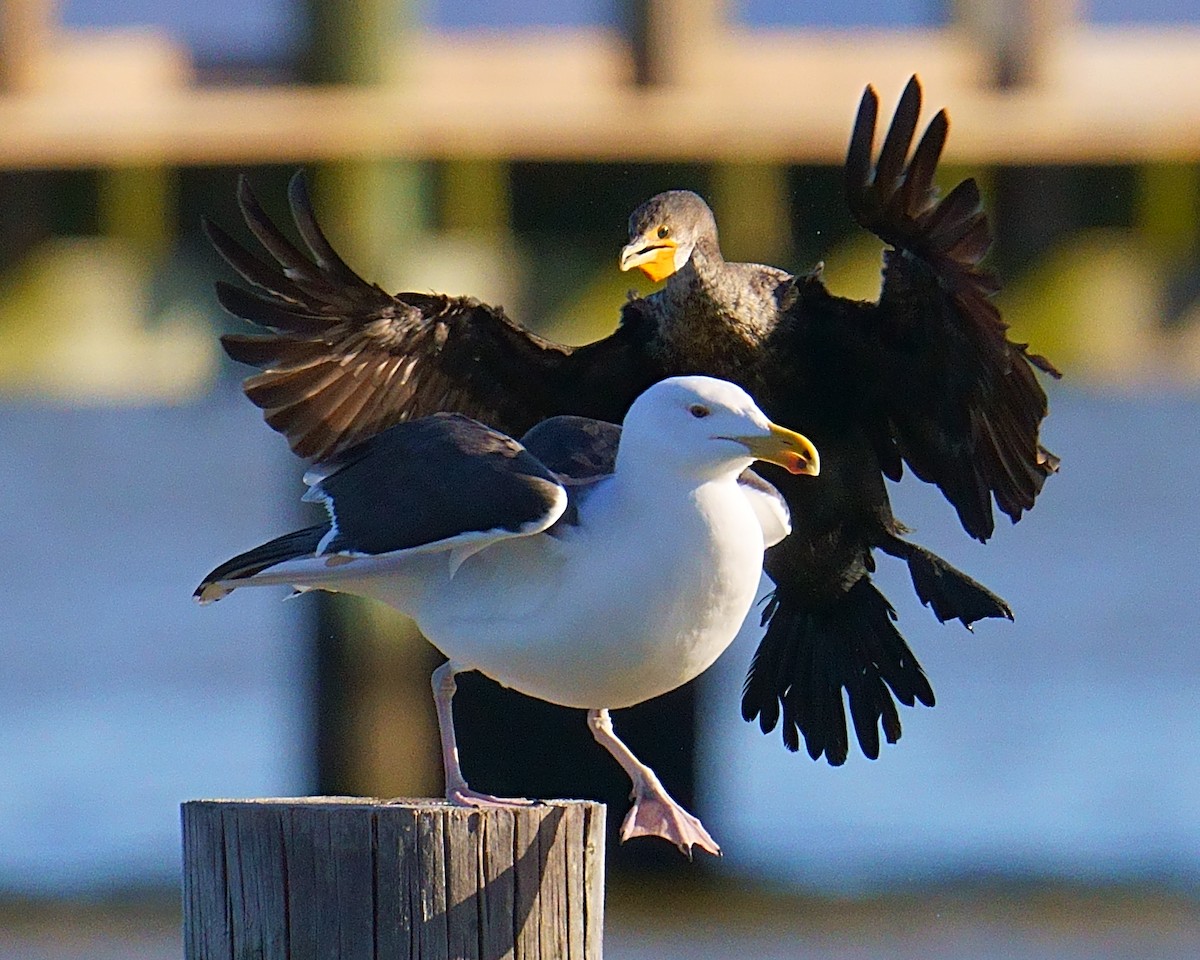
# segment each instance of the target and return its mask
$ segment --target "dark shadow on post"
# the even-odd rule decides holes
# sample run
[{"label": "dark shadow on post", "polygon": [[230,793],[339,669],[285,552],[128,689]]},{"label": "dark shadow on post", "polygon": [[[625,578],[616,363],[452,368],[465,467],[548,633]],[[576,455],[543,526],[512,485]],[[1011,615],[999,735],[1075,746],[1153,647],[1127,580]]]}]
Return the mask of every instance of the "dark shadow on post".
[{"label": "dark shadow on post", "polygon": [[529,922],[539,903],[544,884],[560,884],[567,879],[562,868],[566,864],[556,861],[551,869],[550,860],[567,812],[565,807],[553,807],[546,815],[532,836],[522,836],[519,828],[514,839],[515,860],[495,876],[487,877],[476,890],[457,902],[452,902],[444,915],[429,918],[429,924],[445,923],[450,943],[455,941],[454,931],[478,931],[478,956],[483,960],[495,960],[515,954],[518,942],[541,939],[536,922],[531,929]]}]

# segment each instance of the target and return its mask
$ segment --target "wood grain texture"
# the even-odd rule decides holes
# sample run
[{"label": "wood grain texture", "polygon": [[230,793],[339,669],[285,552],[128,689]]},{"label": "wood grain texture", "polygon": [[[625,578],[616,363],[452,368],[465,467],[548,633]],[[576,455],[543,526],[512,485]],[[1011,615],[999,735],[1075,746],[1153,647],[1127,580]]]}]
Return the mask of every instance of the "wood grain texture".
[{"label": "wood grain texture", "polygon": [[458,960],[600,960],[603,916],[604,807],[598,803],[559,800],[525,808],[466,809],[436,799],[386,802],[360,798],[323,798],[196,801],[182,804],[184,948],[186,960]]}]

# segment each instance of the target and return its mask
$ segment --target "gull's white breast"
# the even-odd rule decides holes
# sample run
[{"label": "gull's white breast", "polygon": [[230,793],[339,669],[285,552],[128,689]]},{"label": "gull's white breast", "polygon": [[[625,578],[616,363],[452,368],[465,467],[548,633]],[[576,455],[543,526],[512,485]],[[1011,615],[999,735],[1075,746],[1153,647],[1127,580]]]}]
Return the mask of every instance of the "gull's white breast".
[{"label": "gull's white breast", "polygon": [[581,523],[559,538],[543,534],[499,542],[467,560],[452,577],[429,578],[429,558],[424,558],[421,596],[389,597],[383,583],[356,585],[355,590],[379,597],[412,614],[427,637],[451,659],[531,696],[567,706],[616,708],[633,705],[673,689],[703,672],[731,642],[752,604],[762,570],[763,530],[749,502],[732,478],[681,490],[664,490],[662,497],[630,496],[615,476],[590,495],[581,509]]}]

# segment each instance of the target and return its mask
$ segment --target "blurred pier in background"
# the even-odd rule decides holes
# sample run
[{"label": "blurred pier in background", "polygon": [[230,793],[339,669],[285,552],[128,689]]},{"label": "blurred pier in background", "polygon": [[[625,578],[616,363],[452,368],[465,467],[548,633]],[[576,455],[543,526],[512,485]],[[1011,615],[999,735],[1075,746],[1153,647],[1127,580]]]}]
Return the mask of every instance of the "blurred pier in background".
[{"label": "blurred pier in background", "polygon": [[[713,203],[727,255],[803,270],[822,260],[830,287],[849,296],[877,295],[880,244],[849,223],[840,171],[857,102],[868,82],[879,90],[885,116],[914,71],[925,86],[926,115],[949,108],[946,182],[977,176],[998,237],[991,261],[1005,285],[998,301],[1016,336],[1063,367],[1044,440],[1064,461],[1032,515],[984,548],[964,538],[947,504],[910,481],[896,489],[896,509],[927,544],[1007,597],[1016,622],[938,626],[894,570],[880,572],[905,632],[933,678],[940,705],[903,714],[905,737],[878,761],[819,767],[741,722],[735,704],[753,640],[730,650],[713,676],[619,719],[633,747],[720,831],[726,859],[698,871],[652,844],[612,850],[618,869],[703,883],[773,890],[812,927],[808,956],[1097,956],[1095,930],[1048,940],[1004,924],[1026,906],[1044,930],[1088,928],[1091,907],[1054,912],[1023,886],[1110,891],[1091,904],[1137,941],[1139,896],[1162,936],[1131,956],[1194,957],[1200,933],[1185,917],[1200,897],[1200,748],[1193,706],[1200,695],[1200,635],[1194,611],[1200,362],[1200,10],[1185,2],[974,0],[880,3],[686,0],[202,0],[162,6],[145,0],[5,0],[0,11],[0,471],[10,508],[0,527],[9,555],[0,593],[0,897],[54,898],[167,889],[178,881],[178,801],[206,795],[427,794],[441,790],[428,678],[438,655],[393,613],[360,602],[261,595],[199,611],[189,593],[212,562],[285,528],[275,505],[302,491],[299,464],[236,389],[243,372],[222,359],[216,335],[235,323],[218,311],[210,284],[227,274],[198,231],[202,213],[243,237],[233,194],[243,171],[270,212],[283,218],[287,176],[307,167],[321,218],[351,266],[383,286],[475,294],[548,335],[579,343],[607,334],[634,279],[615,270],[629,211],[662,188],[695,188]],[[460,735],[467,775],[495,793],[580,794],[624,808],[625,786],[574,713],[523,701],[480,678],[463,677]],[[619,886],[613,917],[644,925],[609,942],[612,957],[684,955]],[[763,923],[729,947],[687,907],[703,952],[787,956],[797,928]],[[871,938],[927,886],[970,894],[979,883],[986,910],[933,899],[897,945]],[[41,960],[37,937],[17,922],[0,910],[0,955]],[[154,938],[103,956],[164,956]],[[962,920],[953,941],[938,924],[939,909]]]}]

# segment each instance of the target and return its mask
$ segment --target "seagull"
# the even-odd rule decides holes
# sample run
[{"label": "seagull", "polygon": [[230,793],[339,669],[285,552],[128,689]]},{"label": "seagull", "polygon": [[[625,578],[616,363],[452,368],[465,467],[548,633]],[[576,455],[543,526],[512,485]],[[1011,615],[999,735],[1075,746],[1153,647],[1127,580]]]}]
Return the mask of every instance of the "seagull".
[{"label": "seagull", "polygon": [[460,414],[440,413],[396,425],[312,469],[304,499],[325,505],[328,520],[269,541],[216,567],[194,592],[199,603],[216,601],[239,587],[278,585],[352,593],[383,601],[410,616],[447,659],[432,675],[448,801],[460,806],[527,805],[526,798],[500,798],[469,788],[460,767],[452,714],[456,674],[473,669],[522,693],[559,705],[586,709],[590,732],[630,776],[632,806],[622,825],[621,838],[659,835],[690,856],[693,846],[717,856],[721,850],[697,818],[675,802],[654,773],[616,735],[609,712],[664,694],[703,673],[730,644],[752,606],[760,580],[764,551],[791,530],[787,504],[774,488],[749,470],[758,459],[794,475],[818,475],[819,453],[806,437],[771,422],[742,388],[715,378],[690,376],[664,379],[639,395],[620,427],[581,417],[551,417],[519,441]]}]

